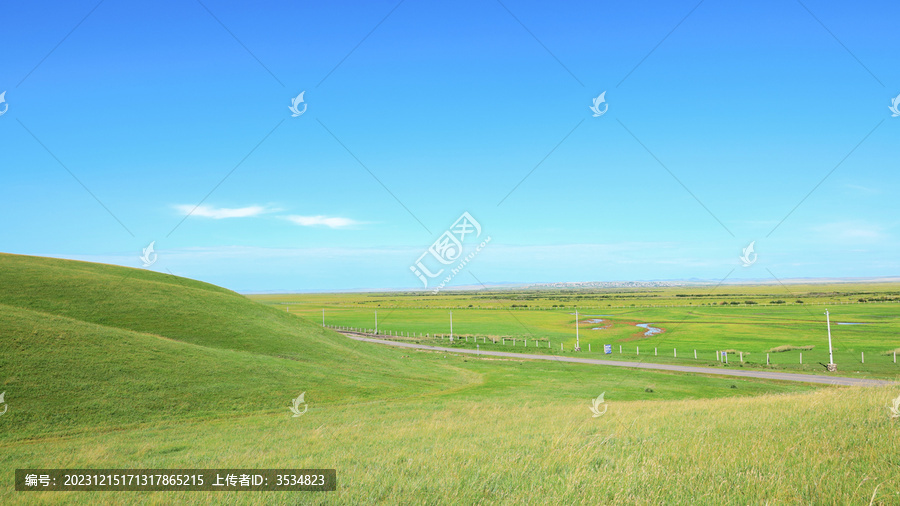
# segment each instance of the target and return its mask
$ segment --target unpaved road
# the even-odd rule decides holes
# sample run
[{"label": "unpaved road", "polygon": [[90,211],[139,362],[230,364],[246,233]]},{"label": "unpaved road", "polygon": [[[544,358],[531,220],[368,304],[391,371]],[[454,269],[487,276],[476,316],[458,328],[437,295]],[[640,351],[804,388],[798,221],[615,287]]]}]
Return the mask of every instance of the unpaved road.
[{"label": "unpaved road", "polygon": [[346,336],[355,340],[399,347],[479,355],[504,357],[518,359],[543,360],[598,365],[681,372],[699,374],[745,377],[759,379],[778,380],[848,386],[884,386],[896,384],[893,381],[835,376],[800,374],[783,372],[716,369],[701,367],[604,360],[550,355],[539,355],[519,353],[451,348],[385,340],[366,337],[358,333],[341,331]]}]

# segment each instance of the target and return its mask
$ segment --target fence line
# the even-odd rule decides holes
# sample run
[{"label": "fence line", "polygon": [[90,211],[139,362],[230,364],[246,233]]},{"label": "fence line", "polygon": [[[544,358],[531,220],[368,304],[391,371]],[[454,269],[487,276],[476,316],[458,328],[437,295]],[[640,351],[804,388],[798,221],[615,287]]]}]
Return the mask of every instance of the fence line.
[{"label": "fence line", "polygon": [[[325,328],[366,334],[374,336],[395,337],[418,339],[439,339],[444,340],[449,337],[445,334],[418,333],[406,331],[386,330],[380,330],[376,333],[374,329],[326,324]],[[528,338],[501,337],[483,335],[467,334],[454,334],[454,341],[468,343],[470,338],[478,347],[478,337],[482,339],[481,344],[486,344],[489,336],[493,345],[517,347],[519,341],[522,341],[521,347],[528,348]],[[715,360],[728,365],[728,355],[732,353],[738,355],[741,364],[745,363],[743,350],[727,352],[729,351],[715,351]],[[532,347],[541,348],[543,342],[547,342],[547,348],[552,349],[552,340],[531,337]],[[897,349],[879,354],[890,358],[892,363],[897,364]],[[699,357],[697,349],[693,349],[693,360],[702,362],[706,360]],[[860,363],[865,365],[865,351],[860,351]],[[803,365],[803,353],[799,351],[797,363]],[[766,365],[772,365],[770,353],[766,352]],[[672,347],[673,358],[678,359],[677,348]],[[619,355],[624,355],[623,345],[619,344]],[[640,348],[636,346],[634,356],[640,356]],[[605,355],[613,355],[611,348],[609,354],[604,350],[598,353]],[[658,347],[654,347],[654,356],[659,356]],[[592,343],[588,343],[588,353],[592,353]],[[560,351],[565,352],[564,343],[560,343]],[[786,361],[779,361],[780,365],[791,363]],[[577,353],[581,352],[572,348],[572,352]],[[679,360],[692,360],[688,357]],[[850,352],[841,352],[842,355]]]}]

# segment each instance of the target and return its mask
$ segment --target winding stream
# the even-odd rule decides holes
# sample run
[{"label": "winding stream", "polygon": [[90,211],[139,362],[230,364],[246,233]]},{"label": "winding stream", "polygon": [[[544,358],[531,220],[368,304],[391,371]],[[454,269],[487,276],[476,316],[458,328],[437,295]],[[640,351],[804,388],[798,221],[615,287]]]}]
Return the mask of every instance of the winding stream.
[{"label": "winding stream", "polygon": [[648,324],[636,324],[636,326],[646,329],[645,330],[644,336],[652,336],[661,333],[663,329],[652,327]]}]

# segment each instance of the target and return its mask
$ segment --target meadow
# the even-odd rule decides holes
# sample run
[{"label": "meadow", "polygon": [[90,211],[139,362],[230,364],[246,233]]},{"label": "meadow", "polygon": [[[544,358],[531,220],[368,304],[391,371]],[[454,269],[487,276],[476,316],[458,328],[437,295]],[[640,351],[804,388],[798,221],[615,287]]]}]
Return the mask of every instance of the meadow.
[{"label": "meadow", "polygon": [[[0,501],[4,504],[207,504],[369,504],[567,504],[586,503],[777,504],[790,503],[895,504],[900,502],[899,424],[886,409],[900,387],[851,388],[652,371],[407,350],[353,341],[321,326],[321,301],[297,302],[312,295],[290,296],[291,312],[278,300],[259,302],[213,285],[153,272],[80,262],[0,254],[0,387],[9,410],[0,417]],[[15,492],[12,473],[18,468],[335,468],[339,485],[335,492]],[[566,312],[521,310],[514,315],[545,315],[529,324],[566,334]],[[365,312],[373,308],[339,307],[363,295],[338,294],[326,310],[326,318],[342,309]],[[291,418],[291,399],[305,391],[308,413]],[[600,417],[591,416],[591,401],[603,392],[608,410]],[[484,323],[497,320],[507,311],[481,308]],[[394,311],[434,311],[435,326],[444,309],[398,308]]]},{"label": "meadow", "polygon": [[[825,310],[830,311],[833,357],[841,372],[870,377],[896,378],[900,372],[894,353],[900,350],[900,299],[896,298],[898,284],[868,284],[790,285],[790,303],[771,286],[718,287],[719,293],[709,296],[710,287],[671,288],[585,292],[578,294],[538,291],[455,292],[428,298],[417,293],[297,294],[254,295],[250,298],[321,323],[324,308],[326,325],[374,331],[376,310],[379,334],[392,338],[412,336],[420,343],[449,345],[451,313],[455,340],[453,346],[475,348],[475,337],[481,349],[556,354],[575,354],[577,307],[579,355],[609,359],[724,367],[720,352],[727,351],[729,367],[758,367],[800,372],[823,372],[829,360],[828,339]],[[663,332],[649,336],[637,324],[647,324]],[[612,345],[612,355],[603,354],[605,344]]]}]

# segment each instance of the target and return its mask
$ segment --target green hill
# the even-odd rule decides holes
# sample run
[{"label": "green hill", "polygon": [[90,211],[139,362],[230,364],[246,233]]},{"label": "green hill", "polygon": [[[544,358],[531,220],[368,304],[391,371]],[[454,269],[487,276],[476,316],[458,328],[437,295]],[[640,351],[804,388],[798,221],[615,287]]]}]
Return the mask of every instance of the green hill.
[{"label": "green hill", "polygon": [[286,410],[292,398],[305,391],[310,406],[410,395],[443,388],[461,375],[455,368],[404,362],[397,350],[351,341],[304,319],[252,301],[236,293],[209,284],[144,270],[56,259],[0,254],[0,391],[6,391],[6,402],[16,409],[0,419],[0,439],[16,439],[103,429],[158,421],[239,416]]}]

